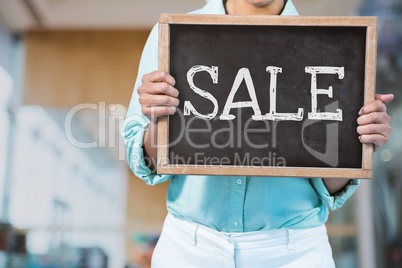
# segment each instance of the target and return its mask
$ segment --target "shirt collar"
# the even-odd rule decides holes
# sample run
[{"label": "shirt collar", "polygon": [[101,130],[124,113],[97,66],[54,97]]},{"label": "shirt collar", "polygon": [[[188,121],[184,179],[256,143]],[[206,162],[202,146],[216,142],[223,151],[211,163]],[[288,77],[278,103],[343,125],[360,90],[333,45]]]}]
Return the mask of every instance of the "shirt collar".
[{"label": "shirt collar", "polygon": [[289,1],[286,1],[284,9],[282,11],[281,15],[298,15],[298,12],[295,7],[291,0],[287,0]]}]

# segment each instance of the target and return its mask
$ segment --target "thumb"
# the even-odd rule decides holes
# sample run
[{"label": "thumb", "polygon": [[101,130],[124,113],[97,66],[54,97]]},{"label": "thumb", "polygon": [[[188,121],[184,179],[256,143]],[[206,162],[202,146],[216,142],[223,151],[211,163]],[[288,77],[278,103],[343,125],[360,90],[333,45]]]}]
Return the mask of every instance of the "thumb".
[{"label": "thumb", "polygon": [[376,94],[375,98],[376,100],[380,100],[384,103],[387,103],[393,100],[394,99],[394,95],[392,94]]}]

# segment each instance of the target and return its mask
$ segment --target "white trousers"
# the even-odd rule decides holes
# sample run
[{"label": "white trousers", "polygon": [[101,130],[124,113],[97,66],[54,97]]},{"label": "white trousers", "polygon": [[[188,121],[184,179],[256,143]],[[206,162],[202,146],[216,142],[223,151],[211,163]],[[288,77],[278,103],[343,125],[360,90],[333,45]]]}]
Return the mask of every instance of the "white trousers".
[{"label": "white trousers", "polygon": [[315,228],[299,229],[284,229],[239,233],[226,233],[217,231],[196,223],[180,219],[169,214],[166,218],[160,238],[153,253],[152,262],[152,268],[189,268],[193,267],[200,268],[288,268],[335,268],[326,230],[324,225]]}]

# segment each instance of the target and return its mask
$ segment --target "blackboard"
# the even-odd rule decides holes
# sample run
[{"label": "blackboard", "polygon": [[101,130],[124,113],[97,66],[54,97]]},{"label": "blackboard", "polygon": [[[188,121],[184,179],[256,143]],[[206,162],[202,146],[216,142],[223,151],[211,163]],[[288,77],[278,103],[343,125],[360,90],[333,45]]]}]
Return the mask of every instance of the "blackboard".
[{"label": "blackboard", "polygon": [[176,80],[176,87],[179,91],[180,105],[176,114],[159,120],[158,146],[158,173],[271,176],[371,178],[372,145],[362,145],[358,139],[357,124],[358,111],[366,103],[374,99],[376,34],[376,19],[369,17],[302,17],[262,16],[241,17],[220,15],[183,15],[165,14],[160,16],[160,68],[170,73]]}]

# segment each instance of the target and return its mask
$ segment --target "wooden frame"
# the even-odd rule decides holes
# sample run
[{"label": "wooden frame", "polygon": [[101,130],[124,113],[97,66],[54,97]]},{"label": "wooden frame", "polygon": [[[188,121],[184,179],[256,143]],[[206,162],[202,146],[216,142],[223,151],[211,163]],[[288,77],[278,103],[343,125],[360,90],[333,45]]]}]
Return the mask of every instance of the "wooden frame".
[{"label": "wooden frame", "polygon": [[[218,24],[235,25],[264,25],[305,26],[355,26],[367,28],[366,37],[365,72],[364,85],[365,83],[364,102],[365,104],[374,100],[375,96],[376,57],[377,41],[377,17],[318,17],[296,16],[239,16],[217,15],[194,15],[172,14],[161,14],[159,21],[159,68],[169,73],[169,25],[174,24],[205,24],[214,25]],[[169,121],[168,117],[160,117],[158,124],[158,159],[157,170],[158,174],[183,174],[206,175],[220,175],[273,176],[302,177],[324,177],[347,178],[372,178],[372,164],[373,146],[364,144],[362,155],[362,168],[331,168],[277,167],[233,166],[221,167],[193,165],[173,165],[169,164],[169,149],[168,145],[169,137]]]}]

